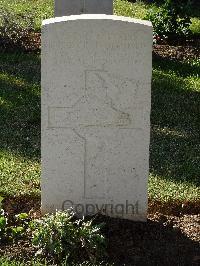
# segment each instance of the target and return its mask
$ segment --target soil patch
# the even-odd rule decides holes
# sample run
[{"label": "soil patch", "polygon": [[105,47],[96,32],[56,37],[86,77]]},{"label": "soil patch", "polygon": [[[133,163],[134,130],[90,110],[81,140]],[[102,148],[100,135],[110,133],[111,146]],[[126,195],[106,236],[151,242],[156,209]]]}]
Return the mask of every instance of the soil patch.
[{"label": "soil patch", "polygon": [[196,46],[191,46],[187,45],[181,46],[160,45],[154,45],[153,48],[153,56],[156,58],[160,58],[174,60],[182,61],[196,59],[200,58],[200,47]]}]

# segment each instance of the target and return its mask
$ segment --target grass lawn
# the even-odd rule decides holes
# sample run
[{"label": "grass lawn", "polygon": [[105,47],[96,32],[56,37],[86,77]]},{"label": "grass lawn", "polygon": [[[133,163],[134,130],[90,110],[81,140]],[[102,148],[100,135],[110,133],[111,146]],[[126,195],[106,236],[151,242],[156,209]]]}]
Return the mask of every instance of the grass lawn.
[{"label": "grass lawn", "polygon": [[[0,260],[0,265],[3,266],[26,266],[27,264],[27,262],[20,262],[15,260],[9,259],[11,258],[1,257]],[[31,266],[44,266],[47,264],[43,264],[39,262],[35,261],[33,262],[32,262]]]},{"label": "grass lawn", "polygon": [[200,142],[199,136],[200,130],[200,120],[199,116],[200,110],[200,77],[198,76],[200,72],[200,61],[184,62],[178,62],[161,59],[153,62],[152,98],[151,127],[150,169],[149,190],[149,198],[167,200],[175,199],[186,200],[196,200],[200,195],[199,183],[200,185],[200,156],[199,158]]},{"label": "grass lawn", "polygon": [[[13,260],[9,258],[3,257],[1,258],[0,259],[0,265],[3,266],[27,266],[27,261],[23,262],[21,262],[14,260]],[[96,266],[91,264],[90,264],[86,262],[87,263],[83,263],[76,265],[78,264],[69,264],[64,262],[64,263],[58,265],[63,266]],[[31,261],[30,266],[46,266],[50,264],[46,263],[43,263],[37,260],[35,261]],[[111,264],[103,263],[105,264],[101,264],[98,266],[114,266]]]},{"label": "grass lawn", "polygon": [[[150,156],[149,198],[167,201],[176,199],[193,201],[200,198],[199,178],[200,174],[200,163],[199,156],[200,140],[199,135],[200,121],[199,117],[200,107],[200,67],[200,61],[178,62],[161,59],[156,59],[153,63],[152,100],[152,107],[151,122],[152,126]],[[0,193],[4,195],[39,195],[40,191],[39,183],[40,179],[40,56],[36,54],[13,54],[0,53],[0,136]],[[21,0],[1,0],[0,6],[21,14],[35,14],[35,29],[39,31],[41,19],[52,16],[53,12],[53,1],[37,0],[33,1]],[[139,17],[145,16],[146,5],[142,3],[131,4],[125,1],[115,0],[115,14]]]},{"label": "grass lawn", "polygon": [[39,56],[35,55],[11,54],[0,54],[0,100],[1,116],[0,130],[1,134],[0,147],[0,170],[1,174],[0,179],[0,192],[3,194],[10,195],[39,193],[40,159],[40,61]]}]

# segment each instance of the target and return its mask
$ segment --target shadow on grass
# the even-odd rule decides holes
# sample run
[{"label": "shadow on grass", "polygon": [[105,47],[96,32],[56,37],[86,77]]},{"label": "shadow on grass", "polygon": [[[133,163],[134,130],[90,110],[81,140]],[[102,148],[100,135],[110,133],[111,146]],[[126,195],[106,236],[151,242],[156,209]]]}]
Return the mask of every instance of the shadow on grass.
[{"label": "shadow on grass", "polygon": [[29,158],[34,158],[38,159],[40,156],[40,81],[40,63],[38,55],[6,54],[2,54],[0,58],[0,114],[1,112],[0,121],[0,132],[1,136],[0,145],[0,150],[8,150],[14,153],[16,153]]},{"label": "shadow on grass", "polygon": [[[153,66],[154,68],[155,69],[169,72],[169,71],[173,72],[180,77],[186,78],[189,77],[196,75],[199,75],[200,70],[200,66],[199,62],[196,61],[198,60],[194,60],[192,64],[192,62],[180,61],[174,59],[162,58],[163,57],[156,55],[158,54],[154,54]],[[197,59],[198,58],[199,52],[199,50],[196,55]],[[185,48],[185,53],[187,53],[187,51]],[[180,85],[179,88],[180,89],[181,89]],[[170,49],[170,45],[169,48],[167,49]],[[198,50],[198,48],[195,49]],[[194,49],[193,52],[194,54]]]},{"label": "shadow on grass", "polygon": [[[150,169],[151,173],[176,181],[186,181],[198,185],[200,184],[199,175],[200,177],[200,163],[199,159],[200,139],[200,120],[199,116],[200,112],[200,92],[196,91],[192,79],[187,81],[182,78],[182,76],[186,78],[190,74],[196,74],[197,68],[195,68],[193,73],[191,66],[184,63],[164,60],[158,60],[154,62],[153,82],[152,89],[152,100],[151,123],[152,130],[151,135],[150,162]],[[174,74],[167,72],[173,70]]]},{"label": "shadow on grass", "polygon": [[23,53],[20,52],[16,53],[0,53],[0,72],[2,73],[6,72],[7,74],[15,76],[16,78],[20,78],[27,81],[27,82],[31,84],[40,84],[40,68],[41,70],[40,63],[40,56],[39,54],[31,53]]}]

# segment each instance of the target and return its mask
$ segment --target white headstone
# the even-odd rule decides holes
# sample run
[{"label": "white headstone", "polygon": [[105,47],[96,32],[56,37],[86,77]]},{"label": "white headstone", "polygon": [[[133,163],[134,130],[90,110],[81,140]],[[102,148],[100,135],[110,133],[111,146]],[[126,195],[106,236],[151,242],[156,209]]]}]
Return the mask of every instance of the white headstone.
[{"label": "white headstone", "polygon": [[55,0],[55,9],[54,14],[55,12],[55,17],[70,15],[89,14],[113,14],[113,0]]},{"label": "white headstone", "polygon": [[101,212],[110,216],[145,221],[147,210],[147,184],[149,164],[150,120],[151,92],[152,52],[152,28],[150,22],[115,16],[99,15],[81,15],[51,19],[43,21],[42,36],[42,213],[51,212],[57,209],[67,209],[72,205],[77,213],[86,215]]}]

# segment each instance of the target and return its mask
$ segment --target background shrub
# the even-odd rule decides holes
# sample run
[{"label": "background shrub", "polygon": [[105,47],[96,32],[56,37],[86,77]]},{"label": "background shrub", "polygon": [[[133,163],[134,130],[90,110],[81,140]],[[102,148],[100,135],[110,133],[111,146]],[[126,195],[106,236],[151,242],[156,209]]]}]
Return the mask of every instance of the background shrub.
[{"label": "background shrub", "polygon": [[171,41],[172,40],[177,39],[177,37],[181,39],[185,39],[191,34],[190,27],[191,22],[190,18],[191,10],[191,5],[190,1],[187,1],[187,3],[179,2],[180,1],[167,0],[164,5],[163,5],[159,7],[154,6],[148,10],[147,14],[145,19],[149,20],[152,22],[154,30],[154,35],[162,39],[167,39]]}]

